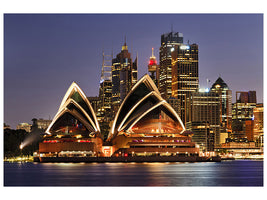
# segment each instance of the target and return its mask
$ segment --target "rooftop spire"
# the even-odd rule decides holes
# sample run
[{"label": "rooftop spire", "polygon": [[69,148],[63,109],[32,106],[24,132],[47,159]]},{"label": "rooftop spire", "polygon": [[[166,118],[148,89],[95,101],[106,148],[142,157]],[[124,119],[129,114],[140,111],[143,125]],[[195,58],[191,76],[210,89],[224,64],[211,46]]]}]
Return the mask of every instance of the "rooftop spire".
[{"label": "rooftop spire", "polygon": [[122,45],[122,50],[128,50],[128,47],[126,43],[126,34],[124,39],[125,41],[123,47]]},{"label": "rooftop spire", "polygon": [[155,60],[156,57],[154,55],[154,48],[152,48],[152,56],[149,58]]}]

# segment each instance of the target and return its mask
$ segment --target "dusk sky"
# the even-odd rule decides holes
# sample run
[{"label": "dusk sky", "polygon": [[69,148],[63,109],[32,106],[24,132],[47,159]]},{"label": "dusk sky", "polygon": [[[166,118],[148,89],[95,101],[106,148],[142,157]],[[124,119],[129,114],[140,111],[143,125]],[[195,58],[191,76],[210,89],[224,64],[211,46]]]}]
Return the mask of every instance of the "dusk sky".
[{"label": "dusk sky", "polygon": [[235,102],[235,91],[243,91],[256,90],[258,103],[263,102],[263,15],[259,14],[67,14],[6,14],[4,18],[4,122],[14,128],[19,123],[24,122],[31,123],[32,118],[52,119],[56,113],[63,97],[68,88],[73,81],[77,82],[87,96],[98,96],[99,85],[102,61],[102,51],[109,55],[113,48],[113,57],[120,52],[125,36],[127,41],[128,48],[134,60],[138,52],[138,79],[147,73],[147,68],[152,46],[155,50],[155,55],[159,61],[160,38],[162,34],[170,32],[173,25],[173,32],[181,32],[184,36],[184,42],[197,43],[199,47],[199,70],[200,88],[207,87],[206,79],[210,79],[209,88],[220,75],[233,92],[233,102]]}]

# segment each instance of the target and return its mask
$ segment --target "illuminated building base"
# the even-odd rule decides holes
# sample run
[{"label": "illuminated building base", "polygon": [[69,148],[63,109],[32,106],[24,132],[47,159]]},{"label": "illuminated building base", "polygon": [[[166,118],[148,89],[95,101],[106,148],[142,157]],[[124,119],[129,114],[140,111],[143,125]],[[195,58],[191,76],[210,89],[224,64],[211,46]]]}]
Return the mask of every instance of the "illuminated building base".
[{"label": "illuminated building base", "polygon": [[136,156],[134,157],[124,156],[122,157],[35,157],[35,161],[38,162],[61,162],[68,163],[66,162],[77,163],[91,163],[98,162],[96,163],[111,162],[133,162],[137,163],[154,162],[220,162],[221,158],[217,156],[206,158],[208,157],[190,156]]},{"label": "illuminated building base", "polygon": [[43,157],[92,157],[103,156],[101,149],[102,149],[102,139],[98,137],[88,138],[80,138],[72,137],[62,138],[50,137],[46,137],[43,141],[39,143],[39,149],[38,156]]},{"label": "illuminated building base", "polygon": [[120,135],[113,139],[113,144],[114,152],[112,156],[119,157],[124,155],[131,156],[176,156],[180,155],[191,156],[199,155],[199,148],[196,147],[195,143],[191,142],[191,137],[187,136],[176,134],[176,137],[158,136],[144,137],[138,136],[140,137],[128,137],[124,135]]}]

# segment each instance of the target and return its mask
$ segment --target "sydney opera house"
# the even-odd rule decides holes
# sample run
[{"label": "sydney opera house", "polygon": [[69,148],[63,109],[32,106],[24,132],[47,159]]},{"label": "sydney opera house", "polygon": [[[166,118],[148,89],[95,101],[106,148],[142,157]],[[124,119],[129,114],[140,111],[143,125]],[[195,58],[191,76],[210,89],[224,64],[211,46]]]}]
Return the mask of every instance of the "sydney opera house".
[{"label": "sydney opera house", "polygon": [[185,128],[180,118],[174,110],[161,96],[156,86],[152,80],[148,75],[144,75],[131,90],[123,101],[113,122],[108,139],[111,143],[114,151],[113,156],[118,156],[122,154],[146,156],[153,155],[165,155],[188,154],[197,154],[198,152],[195,147],[195,143],[191,142],[190,136],[184,135]]},{"label": "sydney opera house", "polygon": [[191,140],[191,135],[186,132],[183,124],[180,118],[173,108],[162,98],[156,86],[151,78],[146,74],[134,85],[123,101],[112,123],[107,141],[103,141],[100,128],[94,111],[85,94],[74,81],[64,96],[58,111],[49,127],[46,131],[46,135],[43,140],[39,145],[39,157],[122,157],[155,156],[197,155],[200,151]]},{"label": "sydney opera house", "polygon": [[75,82],[73,82],[66,93],[62,101],[58,111],[50,125],[46,131],[47,135],[45,136],[43,141],[39,145],[39,153],[41,157],[44,156],[50,157],[59,156],[97,156],[101,154],[102,144],[103,142],[101,138],[100,131],[100,127],[93,109],[85,94]]}]

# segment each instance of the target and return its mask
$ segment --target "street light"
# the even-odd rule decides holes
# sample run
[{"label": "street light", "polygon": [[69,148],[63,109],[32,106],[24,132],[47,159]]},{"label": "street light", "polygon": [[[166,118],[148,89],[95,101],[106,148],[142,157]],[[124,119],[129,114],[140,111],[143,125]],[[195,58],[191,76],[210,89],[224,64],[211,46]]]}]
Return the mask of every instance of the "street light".
[{"label": "street light", "polygon": [[23,145],[21,143],[19,147],[20,149],[20,159],[22,159],[22,153]]}]

